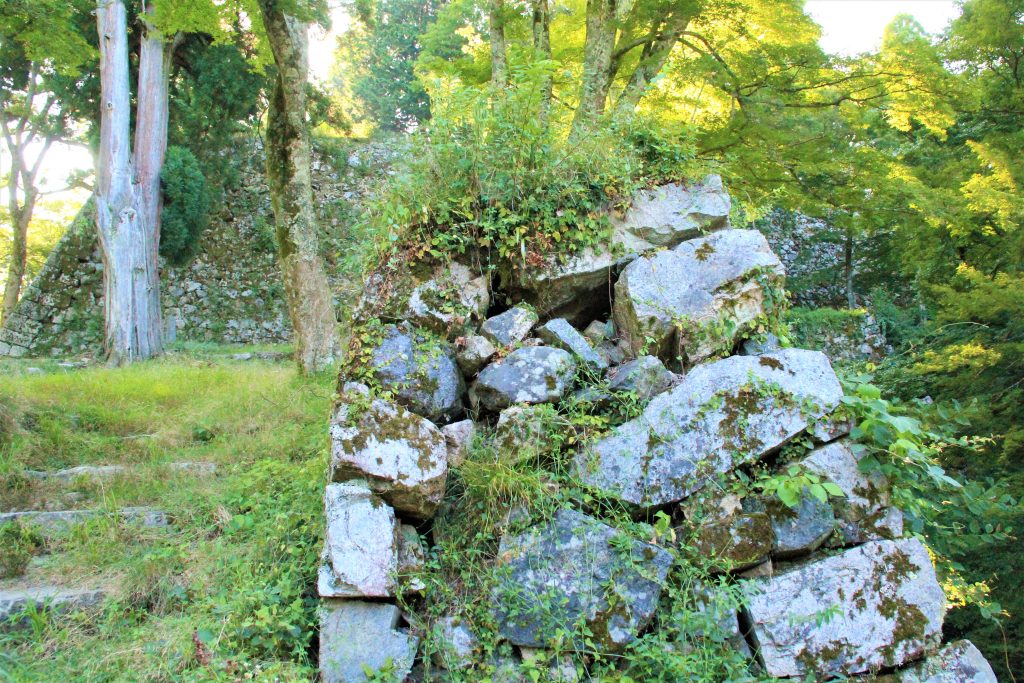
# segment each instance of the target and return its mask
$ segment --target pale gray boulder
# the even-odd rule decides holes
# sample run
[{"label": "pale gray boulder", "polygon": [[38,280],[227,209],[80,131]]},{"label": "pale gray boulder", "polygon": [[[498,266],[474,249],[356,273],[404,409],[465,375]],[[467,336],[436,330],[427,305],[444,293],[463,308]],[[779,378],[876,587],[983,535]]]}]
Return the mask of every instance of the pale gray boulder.
[{"label": "pale gray boulder", "polygon": [[417,575],[424,570],[426,563],[426,548],[416,528],[408,524],[400,524],[398,532],[397,559],[397,573],[398,583],[403,593],[421,593],[426,587],[424,581]]},{"label": "pale gray boulder", "polygon": [[827,415],[841,403],[842,388],[825,354],[815,351],[788,349],[759,357],[737,356],[695,367],[676,387],[653,398],[641,416],[614,429],[611,434],[581,451],[574,461],[576,473],[584,483],[634,506],[649,507],[679,501],[704,487],[709,479],[774,452],[806,429],[809,423]]},{"label": "pale gray boulder", "polygon": [[557,318],[547,322],[537,330],[537,336],[548,345],[556,348],[560,348],[573,354],[586,367],[593,371],[598,372],[605,370],[608,366],[607,360],[597,353],[586,338],[564,319]]},{"label": "pale gray boulder", "polygon": [[499,456],[503,461],[514,463],[534,458],[545,450],[547,446],[545,435],[556,426],[558,415],[554,407],[546,404],[535,405],[514,405],[502,410],[495,426],[494,442],[497,447]]},{"label": "pale gray boulder", "polygon": [[47,612],[51,617],[62,614],[89,609],[99,606],[108,596],[110,590],[103,588],[71,588],[63,586],[37,586],[26,588],[16,588],[0,589],[0,631],[27,627],[31,622],[30,612]]},{"label": "pale gray boulder", "polygon": [[416,325],[443,334],[460,329],[468,323],[483,320],[490,304],[490,295],[487,277],[474,274],[468,267],[453,261],[450,265],[439,267],[431,279],[416,286],[409,295],[404,318]]},{"label": "pale gray boulder", "polygon": [[447,425],[441,429],[445,439],[447,448],[448,468],[459,468],[465,460],[475,434],[475,424],[472,420],[468,419]]},{"label": "pale gray boulder", "polygon": [[479,375],[470,392],[471,401],[482,409],[495,412],[517,403],[544,403],[557,401],[563,396],[575,377],[576,363],[567,351],[547,347],[527,347],[516,350],[500,361],[488,365]]},{"label": "pale gray boulder", "polygon": [[463,619],[453,616],[445,616],[434,627],[435,641],[440,644],[439,650],[433,653],[432,660],[438,666],[447,670],[459,670],[471,665],[473,654],[477,647],[478,641],[472,630]]},{"label": "pale gray boulder", "polygon": [[[592,632],[594,641],[610,650],[618,650],[632,641],[652,617],[673,557],[661,547],[639,541],[593,518],[573,510],[562,509],[550,522],[533,527],[521,535],[502,538],[497,559],[502,578],[494,592],[495,612],[501,636],[521,647],[543,647],[561,631],[573,632],[573,625],[582,620]],[[573,642],[582,643],[581,633],[570,635]]]},{"label": "pale gray boulder", "polygon": [[887,676],[880,677],[879,683],[997,683],[997,679],[990,665],[983,655],[970,641],[960,640],[947,645],[921,662]]},{"label": "pale gray boulder", "polygon": [[598,320],[595,320],[590,322],[584,330],[583,335],[593,344],[599,344],[604,341],[611,339],[614,335],[611,322],[607,321],[603,322]]},{"label": "pale gray boulder", "polygon": [[458,418],[464,411],[462,400],[465,390],[463,378],[451,349],[445,344],[431,340],[417,331],[391,325],[384,328],[383,340],[372,350],[370,362],[374,378],[382,387],[394,393],[397,402],[411,411],[432,421],[442,423]]},{"label": "pale gray boulder", "polygon": [[368,389],[362,385],[347,383],[330,425],[331,443],[330,479],[338,483],[352,479],[365,480],[371,489],[399,512],[420,519],[431,518],[444,495],[448,464],[447,456],[448,450],[444,434],[431,422],[387,401],[370,397]]},{"label": "pale gray boulder", "polygon": [[939,644],[946,602],[927,551],[918,539],[871,542],[747,585],[748,597],[746,616],[768,677],[826,678],[864,673],[882,668],[898,667],[919,657]]},{"label": "pale gray boulder", "polygon": [[497,351],[495,345],[488,339],[480,335],[470,335],[464,339],[462,346],[457,350],[456,355],[457,364],[465,377],[472,378],[490,361]]},{"label": "pale gray boulder", "polygon": [[324,550],[318,578],[318,589],[321,597],[366,597],[371,598],[390,597],[394,595],[399,552],[399,527],[393,509],[384,503],[360,481],[341,484],[328,484],[325,489],[324,502],[326,525]]},{"label": "pale gray boulder", "polygon": [[719,175],[708,175],[700,181],[688,184],[672,183],[640,191],[633,199],[632,204],[621,218],[612,217],[614,241],[628,252],[645,252],[657,247],[672,247],[683,241],[727,226],[731,207],[731,200]]},{"label": "pale gray boulder", "polygon": [[538,321],[537,313],[527,308],[515,306],[502,313],[486,320],[481,327],[480,334],[499,347],[506,347],[524,340],[530,333]]},{"label": "pale gray boulder", "polygon": [[373,673],[389,668],[396,680],[402,681],[411,672],[418,646],[418,638],[399,628],[400,611],[396,605],[352,600],[324,600],[320,608],[320,644],[319,659],[321,680],[325,683],[357,683],[368,680],[366,669]]},{"label": "pale gray boulder", "polygon": [[837,523],[831,504],[818,499],[805,490],[794,508],[790,508],[774,497],[765,501],[763,508],[768,514],[774,538],[772,553],[776,559],[788,559],[809,554],[823,545],[833,533]]},{"label": "pale gray boulder", "polygon": [[668,185],[640,191],[623,216],[611,216],[612,232],[610,240],[605,244],[587,248],[567,258],[551,256],[540,265],[523,268],[517,275],[516,285],[526,299],[545,317],[555,315],[572,319],[582,324],[586,319],[576,320],[580,315],[606,307],[616,273],[642,253],[657,246],[670,247],[699,234],[727,226],[731,201],[718,176],[708,176],[700,182]]},{"label": "pale gray boulder", "polygon": [[780,295],[784,274],[781,263],[761,233],[755,230],[730,229],[684,242],[673,249],[637,259],[624,269],[615,286],[614,320],[617,330],[629,344],[634,354],[649,353],[667,362],[689,366],[720,353],[728,352],[776,302],[771,298]]},{"label": "pale gray boulder", "polygon": [[634,393],[640,401],[647,401],[670,387],[676,376],[666,368],[660,360],[653,356],[643,356],[627,362],[609,372],[609,390]]}]

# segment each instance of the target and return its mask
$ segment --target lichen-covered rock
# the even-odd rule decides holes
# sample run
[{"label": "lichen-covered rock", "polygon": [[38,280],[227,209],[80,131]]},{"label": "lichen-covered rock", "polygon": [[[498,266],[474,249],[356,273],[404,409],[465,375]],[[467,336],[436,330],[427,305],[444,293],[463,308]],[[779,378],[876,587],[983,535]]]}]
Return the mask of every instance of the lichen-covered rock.
[{"label": "lichen-covered rock", "polygon": [[778,351],[783,347],[779,339],[774,333],[770,333],[763,334],[763,338],[757,339],[753,338],[745,340],[742,345],[742,351],[743,355],[761,355]]},{"label": "lichen-covered rock", "polygon": [[506,347],[524,340],[530,333],[538,321],[538,314],[527,308],[517,306],[511,308],[504,312],[485,321],[481,328],[481,334],[499,347]]},{"label": "lichen-covered rock", "polygon": [[736,356],[695,367],[676,387],[655,397],[640,416],[616,428],[611,434],[583,450],[575,459],[575,471],[584,483],[635,506],[649,507],[681,500],[702,488],[711,477],[774,452],[808,427],[809,423],[830,413],[840,402],[843,391],[827,358],[821,352],[793,349],[758,357]]},{"label": "lichen-covered rock", "polygon": [[997,679],[990,665],[982,654],[970,641],[960,640],[947,645],[921,662],[878,679],[878,683],[996,683]]},{"label": "lichen-covered rock", "polygon": [[640,401],[648,401],[656,395],[667,390],[675,379],[675,375],[667,369],[659,359],[653,356],[641,356],[616,368],[610,374],[609,389],[613,391],[630,392],[635,394]]},{"label": "lichen-covered rock", "polygon": [[441,619],[434,627],[435,640],[440,646],[438,651],[434,652],[432,656],[433,661],[437,666],[450,671],[464,668],[472,664],[472,656],[478,644],[476,636],[465,621],[455,616],[448,616]]},{"label": "lichen-covered rock", "polygon": [[433,342],[417,332],[390,325],[385,327],[382,341],[373,349],[370,361],[374,378],[384,388],[394,393],[398,403],[419,415],[435,422],[446,422],[459,417],[464,411],[462,399],[466,389],[453,353],[445,344]]},{"label": "lichen-covered rock", "polygon": [[582,323],[586,321],[576,319],[587,313],[595,313],[607,307],[610,297],[610,285],[616,273],[640,254],[656,246],[673,246],[702,232],[718,229],[726,225],[731,202],[718,176],[709,176],[697,183],[665,185],[638,193],[632,205],[621,218],[612,216],[612,235],[606,244],[590,247],[568,258],[551,256],[540,265],[523,268],[517,275],[516,285],[527,301],[534,305],[540,315],[564,317]]},{"label": "lichen-covered rock", "polygon": [[808,554],[822,546],[831,535],[836,525],[836,520],[831,505],[818,499],[805,490],[794,508],[789,507],[776,498],[767,500],[764,506],[769,517],[774,537],[773,554],[776,559],[788,559]]},{"label": "lichen-covered rock", "polygon": [[673,183],[641,191],[634,197],[631,206],[621,218],[612,218],[614,241],[627,251],[644,252],[656,247],[672,247],[683,241],[727,226],[731,206],[731,200],[718,175],[708,175],[699,182],[686,184]]},{"label": "lichen-covered rock", "polygon": [[502,360],[488,365],[479,375],[470,392],[471,399],[475,405],[485,410],[496,412],[516,403],[543,403],[557,401],[562,397],[575,377],[576,365],[571,355],[564,350],[547,347],[525,347],[515,351]]},{"label": "lichen-covered rock", "polygon": [[519,536],[503,537],[499,548],[498,565],[505,570],[495,593],[495,613],[501,636],[518,646],[543,647],[559,633],[569,633],[573,642],[582,643],[582,635],[572,627],[582,621],[592,633],[594,641],[611,650],[620,649],[633,640],[652,616],[672,560],[671,555],[662,548],[636,540],[593,518],[575,511],[563,509],[548,523],[536,526]]},{"label": "lichen-covered rock", "polygon": [[884,507],[876,510],[855,521],[840,520],[837,525],[837,532],[828,542],[828,546],[846,546],[859,544],[871,540],[893,540],[903,536],[904,518],[901,510],[894,507]]},{"label": "lichen-covered rock", "polygon": [[599,344],[604,341],[611,339],[613,335],[612,325],[610,321],[601,321],[595,320],[590,322],[584,330],[583,335],[593,344]]},{"label": "lichen-covered rock", "polygon": [[762,512],[745,512],[741,510],[724,513],[719,511],[708,516],[697,529],[692,545],[700,555],[719,569],[738,572],[753,567],[767,560],[773,548],[774,535],[768,515]]},{"label": "lichen-covered rock", "polygon": [[395,680],[403,680],[411,671],[418,645],[418,638],[397,627],[401,613],[396,605],[352,600],[329,600],[322,603],[320,610],[320,640],[319,659],[321,680],[325,683],[358,683],[369,679],[366,669],[373,673],[389,667]]},{"label": "lichen-covered rock", "polygon": [[487,277],[473,273],[468,267],[454,261],[450,265],[439,267],[432,278],[414,288],[408,299],[405,318],[419,326],[444,334],[460,329],[469,322],[483,320],[490,303]]},{"label": "lichen-covered rock", "polygon": [[394,510],[384,503],[359,481],[341,484],[327,484],[324,497],[326,525],[324,550],[318,578],[318,590],[322,597],[390,597],[394,595],[395,575],[398,565],[399,532]]},{"label": "lichen-covered rock", "polygon": [[487,364],[497,351],[495,346],[488,338],[478,335],[470,335],[464,339],[461,346],[456,353],[456,358],[458,365],[464,376],[470,378],[474,376]]},{"label": "lichen-covered rock", "polygon": [[862,673],[888,667],[897,667],[918,657],[940,642],[945,600],[926,548],[917,539],[872,542],[748,585],[748,615],[751,631],[769,677],[825,678]]},{"label": "lichen-covered rock", "polygon": [[537,336],[550,346],[569,351],[587,367],[594,371],[602,371],[608,367],[607,361],[598,354],[583,335],[581,334],[564,319],[557,318],[547,322],[537,330]]},{"label": "lichen-covered rock", "polygon": [[665,361],[693,365],[716,354],[728,351],[773,304],[785,276],[782,267],[763,236],[758,231],[732,229],[684,242],[673,249],[637,259],[626,267],[615,286],[614,320],[617,329],[637,355],[646,351],[657,355]]},{"label": "lichen-covered rock", "polygon": [[536,405],[514,405],[501,411],[495,427],[494,442],[498,449],[499,457],[506,462],[521,462],[536,457],[546,448],[545,435],[555,426],[558,416],[556,410],[551,405],[540,404]]},{"label": "lichen-covered rock", "polygon": [[447,425],[440,429],[446,440],[449,468],[458,468],[464,462],[475,433],[475,423],[468,419]]},{"label": "lichen-covered rock", "polygon": [[422,540],[415,527],[407,524],[400,524],[398,532],[397,559],[397,576],[400,587],[404,592],[419,593],[423,591],[426,586],[418,574],[423,571],[426,563],[426,550]]},{"label": "lichen-covered rock", "polygon": [[344,386],[344,398],[338,405],[330,427],[331,439],[331,480],[337,482],[358,479],[366,480],[370,488],[398,511],[419,519],[430,518],[443,497],[448,467],[446,439],[440,430],[430,422],[397,405],[371,397],[366,386],[349,383]]}]

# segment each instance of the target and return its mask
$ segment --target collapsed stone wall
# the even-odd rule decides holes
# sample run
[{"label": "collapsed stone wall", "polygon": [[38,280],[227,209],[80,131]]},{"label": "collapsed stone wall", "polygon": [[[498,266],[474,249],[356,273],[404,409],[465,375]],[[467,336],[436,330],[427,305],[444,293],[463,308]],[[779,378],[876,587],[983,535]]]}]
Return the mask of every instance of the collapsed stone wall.
[{"label": "collapsed stone wall", "polygon": [[[810,680],[867,676],[896,681],[995,681],[990,666],[968,641],[941,644],[945,600],[925,545],[904,533],[902,512],[892,504],[889,483],[880,471],[863,471],[838,377],[822,352],[774,346],[767,334],[778,318],[784,268],[760,232],[728,227],[729,200],[718,180],[641,192],[624,216],[614,216],[611,243],[565,262],[555,259],[508,279],[505,292],[490,291],[487,275],[466,264],[439,264],[397,283],[371,282],[362,305],[361,349],[342,372],[341,391],[330,423],[331,457],[324,499],[326,532],[317,588],[322,598],[319,655],[322,680],[328,683],[374,680],[598,681],[627,663],[626,648],[662,631],[665,658],[704,640],[741,663],[742,676]],[[461,605],[439,605],[427,557],[437,557],[464,492],[447,488],[471,467],[538,468],[549,496],[508,509],[497,547],[474,547],[494,583]],[[608,418],[607,406],[625,396],[637,411],[566,450],[569,414]],[[754,466],[814,475],[794,500],[749,484]],[[665,595],[695,561],[710,574],[705,583],[683,584],[684,609]],[[660,516],[661,531],[635,522]],[[503,295],[514,305],[495,315]]]},{"label": "collapsed stone wall", "polygon": [[[276,257],[272,210],[263,172],[263,157],[260,143],[246,143],[240,150],[240,183],[226,194],[225,201],[202,236],[197,255],[184,267],[161,263],[161,290],[167,340],[255,344],[288,342],[291,329]],[[16,309],[0,330],[0,356],[87,355],[98,354],[103,338],[103,265],[96,234],[91,199],[52,251],[39,275],[30,283]],[[313,164],[314,194],[321,223],[328,265],[336,261],[334,253],[345,240],[347,224],[343,217],[352,213],[345,205],[359,202],[373,192],[394,154],[388,144],[365,144],[343,159],[332,163],[325,155],[317,155]],[[337,292],[348,285],[341,273],[330,273]]]}]

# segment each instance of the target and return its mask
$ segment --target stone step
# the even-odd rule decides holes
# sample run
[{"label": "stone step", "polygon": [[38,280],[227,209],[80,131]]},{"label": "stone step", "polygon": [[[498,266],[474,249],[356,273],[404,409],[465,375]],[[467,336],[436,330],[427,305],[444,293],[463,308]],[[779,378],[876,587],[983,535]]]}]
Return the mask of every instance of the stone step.
[{"label": "stone step", "polygon": [[[64,511],[29,511],[0,513],[0,524],[17,521],[22,524],[38,527],[45,531],[53,532],[61,531],[100,515],[109,514],[104,511],[98,510],[68,510]],[[134,523],[149,528],[165,527],[169,525],[168,517],[165,511],[149,507],[125,507],[116,512],[127,522]]]},{"label": "stone step", "polygon": [[[25,475],[32,479],[44,481],[57,481],[63,483],[70,483],[79,478],[102,479],[110,479],[130,473],[131,467],[124,465],[84,465],[56,471],[25,470]],[[217,463],[198,461],[196,462],[175,462],[165,465],[170,471],[191,474],[197,476],[211,476],[216,474]]]},{"label": "stone step", "polygon": [[102,602],[109,595],[106,588],[70,588],[58,586],[34,586],[24,588],[0,589],[0,631],[19,627],[26,623],[26,617],[19,617],[28,609],[34,608],[39,611],[48,611],[52,613],[62,613],[94,607]]}]

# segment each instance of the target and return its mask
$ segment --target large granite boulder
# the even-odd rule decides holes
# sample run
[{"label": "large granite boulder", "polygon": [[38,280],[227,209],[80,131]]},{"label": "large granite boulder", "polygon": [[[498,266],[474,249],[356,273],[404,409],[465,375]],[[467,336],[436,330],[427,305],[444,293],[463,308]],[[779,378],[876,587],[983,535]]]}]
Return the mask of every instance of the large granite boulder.
[{"label": "large granite boulder", "polygon": [[673,249],[637,259],[624,269],[615,286],[614,321],[619,332],[630,345],[634,354],[651,353],[672,364],[678,360],[688,366],[731,349],[777,301],[784,277],[783,266],[759,231],[731,229],[684,242]]},{"label": "large granite boulder", "polygon": [[573,627],[582,623],[591,631],[594,641],[611,650],[618,650],[633,640],[653,615],[673,557],[661,547],[639,541],[593,518],[573,510],[563,509],[550,522],[531,528],[521,535],[502,538],[497,561],[502,578],[495,592],[495,613],[501,636],[521,647],[545,647],[558,633],[569,633],[572,641],[582,645],[584,635]]},{"label": "large granite boulder", "polygon": [[567,351],[546,347],[524,347],[513,352],[503,359],[487,366],[479,375],[470,392],[471,401],[477,406],[485,410],[496,412],[516,403],[544,403],[557,401],[562,397],[575,377],[576,363]]},{"label": "large granite boulder", "polygon": [[568,351],[574,355],[584,366],[595,372],[604,371],[608,366],[608,362],[597,353],[586,338],[564,319],[557,318],[547,322],[537,330],[538,337],[548,345]]},{"label": "large granite boulder", "polygon": [[900,666],[917,658],[940,642],[945,606],[944,597],[926,548],[916,539],[871,542],[766,579],[748,583],[747,619],[768,676],[824,679]]},{"label": "large granite boulder", "polygon": [[670,247],[704,232],[715,230],[727,225],[731,201],[718,176],[708,176],[698,183],[672,184],[641,191],[623,216],[611,216],[612,232],[607,244],[588,248],[568,258],[552,256],[539,265],[525,268],[517,273],[516,287],[542,317],[565,317],[582,324],[588,321],[582,315],[607,310],[611,285],[617,272],[641,253],[657,246]]},{"label": "large granite boulder", "polygon": [[923,661],[878,679],[878,683],[996,683],[997,679],[990,665],[982,654],[970,641],[960,640],[947,645]]},{"label": "large granite boulder", "polygon": [[387,401],[370,397],[368,389],[362,385],[347,383],[344,388],[344,394],[336,409],[330,428],[331,440],[330,476],[332,481],[342,482],[354,479],[365,480],[370,488],[398,511],[420,520],[431,517],[444,495],[448,467],[446,438],[431,422]]},{"label": "large granite boulder", "polygon": [[727,226],[731,207],[731,198],[725,190],[720,176],[708,175],[699,182],[687,184],[673,183],[641,191],[635,196],[631,205],[621,218],[612,217],[613,241],[627,251],[641,253],[659,247],[673,247],[681,242]]},{"label": "large granite boulder", "polygon": [[644,508],[679,501],[701,489],[709,479],[777,450],[815,421],[827,415],[841,403],[842,388],[825,354],[815,351],[788,349],[761,357],[737,356],[695,367],[676,387],[653,398],[640,417],[625,423],[575,457],[576,472],[583,482],[626,503]]},{"label": "large granite boulder", "polygon": [[416,331],[390,325],[384,328],[383,340],[372,350],[370,361],[373,377],[382,387],[394,393],[398,403],[415,413],[435,422],[446,422],[461,416],[464,410],[462,399],[465,392],[465,386],[454,355],[447,345],[431,340]]},{"label": "large granite boulder", "polygon": [[325,683],[357,683],[371,679],[366,670],[372,674],[389,668],[394,680],[403,680],[411,672],[419,642],[418,638],[397,627],[401,614],[397,605],[349,600],[329,600],[322,602],[320,610],[320,640],[319,659],[321,680]]},{"label": "large granite boulder", "polygon": [[399,553],[399,529],[393,509],[384,503],[360,481],[341,484],[327,484],[324,496],[326,524],[324,551],[318,577],[318,590],[322,597],[358,597],[377,598],[393,596]]}]

